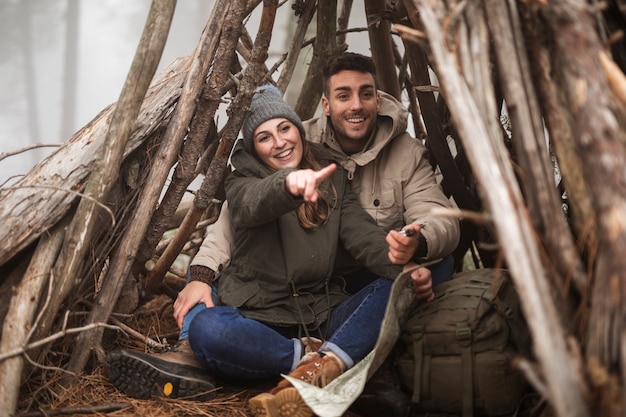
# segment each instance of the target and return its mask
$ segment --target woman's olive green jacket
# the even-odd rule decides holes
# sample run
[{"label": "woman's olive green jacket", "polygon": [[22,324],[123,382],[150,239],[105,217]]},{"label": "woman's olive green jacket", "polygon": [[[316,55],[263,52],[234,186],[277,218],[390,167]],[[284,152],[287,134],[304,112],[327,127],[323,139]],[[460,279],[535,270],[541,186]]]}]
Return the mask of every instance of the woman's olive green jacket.
[{"label": "woman's olive green jacket", "polygon": [[[344,290],[344,280],[333,273],[338,245],[342,244],[355,258],[375,274],[392,280],[400,271],[400,267],[392,265],[388,258],[388,247],[385,241],[386,234],[362,208],[350,187],[344,170],[339,167],[329,179],[336,189],[336,196],[331,203],[333,207],[327,223],[312,229],[304,229],[298,222],[296,210],[303,200],[293,197],[285,188],[285,178],[291,169],[273,171],[261,163],[238,143],[232,155],[231,162],[234,169],[225,180],[226,198],[229,204],[235,235],[235,248],[230,265],[219,274],[218,299],[220,304],[238,308],[247,317],[274,325],[304,325],[313,329],[328,319],[329,311],[348,297]],[[313,152],[323,166],[332,163],[330,156],[320,145],[312,144]],[[321,188],[330,195],[328,179]]]}]

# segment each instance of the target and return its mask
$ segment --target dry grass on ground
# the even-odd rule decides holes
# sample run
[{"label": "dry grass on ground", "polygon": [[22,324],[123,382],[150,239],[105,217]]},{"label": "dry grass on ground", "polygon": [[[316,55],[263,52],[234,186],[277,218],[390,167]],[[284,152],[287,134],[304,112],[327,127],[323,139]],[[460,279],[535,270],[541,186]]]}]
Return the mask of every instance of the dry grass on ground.
[{"label": "dry grass on ground", "polygon": [[227,417],[250,417],[246,404],[247,397],[254,395],[259,391],[249,390],[238,390],[226,387],[219,391],[215,399],[208,402],[197,402],[160,398],[149,400],[139,400],[131,398],[116,390],[106,379],[102,374],[100,367],[89,375],[82,376],[78,385],[66,390],[61,390],[59,386],[52,383],[48,389],[49,396],[54,390],[53,400],[46,404],[41,403],[37,406],[30,407],[31,412],[40,407],[46,412],[39,414],[19,414],[23,416],[38,415],[82,415],[133,416],[156,417],[171,416],[184,417],[188,416]]},{"label": "dry grass on ground", "polygon": [[[102,373],[102,364],[96,363],[90,373],[80,376],[78,383],[69,388],[64,388],[59,382],[63,376],[61,372],[50,370],[42,371],[38,377],[29,379],[28,386],[22,387],[22,393],[16,417],[27,417],[60,415],[129,416],[160,417],[168,416],[247,417],[251,416],[247,406],[247,399],[265,390],[271,386],[239,387],[224,385],[217,391],[215,399],[207,402],[198,402],[161,398],[146,400],[133,399],[118,391]],[[126,324],[138,332],[153,339],[171,344],[175,342],[178,330],[172,316],[171,301],[166,297],[157,297],[140,308]],[[107,331],[103,342],[106,353],[118,347],[142,351],[149,351],[145,342],[136,338],[120,332]],[[348,412],[344,417],[358,417],[358,415]],[[62,351],[70,352],[70,349],[60,347]]]}]

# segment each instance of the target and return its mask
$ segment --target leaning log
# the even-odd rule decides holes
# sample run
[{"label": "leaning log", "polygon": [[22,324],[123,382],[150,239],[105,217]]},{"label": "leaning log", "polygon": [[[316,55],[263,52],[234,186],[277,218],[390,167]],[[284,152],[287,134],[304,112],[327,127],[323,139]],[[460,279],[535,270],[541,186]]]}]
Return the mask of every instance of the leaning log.
[{"label": "leaning log", "polygon": [[[0,189],[0,222],[3,226],[0,230],[0,267],[37,239],[59,221],[77,200],[93,168],[99,150],[104,142],[116,104],[111,104],[80,130],[66,143],[56,151],[37,165],[22,179],[13,186]],[[138,148],[160,128],[168,123],[171,113],[180,95],[182,85],[189,67],[189,58],[185,57],[176,60],[155,77],[141,107],[137,122],[124,150],[124,159]]]},{"label": "leaning log", "polygon": [[[0,354],[8,352],[26,345],[31,335],[41,297],[46,293],[47,284],[53,280],[50,272],[60,250],[64,238],[67,222],[62,221],[39,241],[31,262],[21,281],[15,290],[15,294],[11,299],[8,313],[2,331],[2,335],[11,335],[0,339]],[[18,401],[21,378],[25,360],[22,356],[16,356],[0,363],[0,374],[4,376],[0,385],[0,415],[9,415],[14,411]]]},{"label": "leaning log", "polygon": [[481,113],[491,106],[487,101],[490,97],[477,90],[473,91],[467,77],[484,77],[485,71],[466,75],[460,72],[460,64],[446,40],[448,33],[443,22],[449,11],[443,9],[442,5],[434,6],[427,0],[406,0],[412,2],[418,11],[428,37],[435,72],[441,83],[441,91],[447,101],[481,188],[482,196],[492,216],[497,237],[502,242],[508,242],[503,251],[522,301],[523,311],[531,330],[534,350],[548,389],[544,393],[558,415],[584,417],[589,415],[583,399],[584,389],[581,384],[580,366],[569,357],[565,334],[560,324],[559,316],[551,298],[546,275],[535,240],[532,225],[513,171],[508,152],[504,146],[501,129],[493,123],[486,121]]},{"label": "leaning log", "polygon": [[[219,39],[214,33],[228,13],[229,8],[224,2],[223,7],[215,7],[215,11],[204,30],[200,41],[193,55],[193,60],[184,83],[182,92],[172,118],[169,123],[155,160],[150,170],[146,187],[140,192],[135,218],[111,258],[111,265],[104,280],[102,291],[97,296],[96,307],[92,309],[88,323],[107,322],[123,286],[125,279],[130,273],[139,246],[146,232],[170,170],[176,160],[195,110],[196,103],[201,92]],[[80,373],[86,364],[90,354],[95,349],[99,349],[103,330],[98,328],[79,334],[76,339],[76,345],[67,367],[72,372]]]}]

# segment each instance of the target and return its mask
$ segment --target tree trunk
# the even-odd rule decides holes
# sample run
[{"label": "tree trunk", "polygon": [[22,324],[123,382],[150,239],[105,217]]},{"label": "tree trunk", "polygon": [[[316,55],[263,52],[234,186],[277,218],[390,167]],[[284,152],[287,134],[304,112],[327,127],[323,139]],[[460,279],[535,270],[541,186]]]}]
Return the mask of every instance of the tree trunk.
[{"label": "tree trunk", "polygon": [[[536,232],[541,235],[547,253],[547,257],[552,260],[558,273],[553,276],[559,280],[555,283],[561,291],[555,294],[555,299],[562,298],[568,284],[571,280],[580,294],[586,294],[587,280],[584,269],[577,252],[561,206],[561,200],[556,192],[553,166],[549,157],[540,109],[531,78],[524,40],[519,25],[517,10],[513,2],[508,3],[497,0],[486,0],[485,5],[486,17],[490,25],[498,66],[498,72],[502,80],[504,97],[511,122],[513,143],[521,170],[521,182]],[[566,314],[567,310],[561,302],[558,309]],[[569,317],[564,317],[565,321],[569,321]]]},{"label": "tree trunk", "polygon": [[391,35],[391,23],[385,18],[384,13],[389,11],[385,11],[385,2],[378,0],[365,0],[364,4],[368,26],[368,31],[372,54],[372,57],[376,64],[377,76],[380,89],[390,94],[399,100],[401,99],[400,88],[395,62],[393,41]]},{"label": "tree trunk", "polygon": [[336,36],[337,14],[337,0],[318,0],[317,19],[317,34],[314,44],[313,57],[309,66],[306,78],[296,105],[295,110],[302,120],[310,119],[315,113],[322,95],[322,68],[325,63],[337,50]]},{"label": "tree trunk", "polygon": [[33,56],[32,26],[30,23],[30,15],[29,10],[31,6],[31,2],[20,2],[19,5],[20,22],[22,45],[21,49],[23,54],[24,80],[26,94],[26,106],[28,110],[29,119],[28,124],[28,130],[30,142],[34,144],[40,141],[39,118],[39,113],[37,107],[36,85],[37,85],[36,73]]},{"label": "tree trunk", "polygon": [[586,4],[579,1],[567,0],[541,10],[552,32],[559,35],[558,42],[554,42],[554,60],[555,82],[561,87],[563,104],[572,115],[574,139],[583,165],[589,168],[585,176],[589,189],[598,227],[599,245],[595,265],[589,324],[587,359],[589,367],[595,372],[620,373],[609,380],[591,380],[595,387],[600,388],[604,399],[599,403],[611,405],[611,409],[602,411],[604,415],[616,416],[624,413],[623,397],[621,390],[609,389],[617,377],[623,381],[626,374],[623,351],[626,331],[624,319],[626,296],[626,201],[626,152],[624,146],[624,134],[615,115],[615,105],[600,61],[601,45],[594,29],[593,21]]},{"label": "tree trunk", "polygon": [[586,181],[584,168],[576,150],[573,132],[573,123],[571,115],[559,100],[560,89],[551,77],[553,72],[552,52],[547,35],[549,31],[545,25],[545,21],[522,7],[520,14],[523,20],[523,26],[529,52],[529,60],[536,63],[532,66],[535,89],[539,97],[538,103],[541,107],[546,127],[549,133],[550,142],[558,160],[559,172],[567,190],[568,197],[567,210],[570,226],[576,235],[581,236],[580,243],[584,256],[593,259],[598,246],[597,225],[591,202],[591,194]]},{"label": "tree trunk", "polygon": [[298,23],[287,54],[287,58],[284,65],[284,69],[281,73],[276,85],[282,92],[286,92],[296,66],[299,60],[301,50],[305,35],[316,10],[316,0],[308,0],[305,4],[301,13],[298,19]]},{"label": "tree trunk", "polygon": [[79,4],[78,0],[68,0],[66,18],[65,49],[62,91],[62,106],[60,138],[63,140],[70,137],[74,130],[76,106],[76,90],[78,75],[78,49],[79,35],[78,31],[79,25]]}]

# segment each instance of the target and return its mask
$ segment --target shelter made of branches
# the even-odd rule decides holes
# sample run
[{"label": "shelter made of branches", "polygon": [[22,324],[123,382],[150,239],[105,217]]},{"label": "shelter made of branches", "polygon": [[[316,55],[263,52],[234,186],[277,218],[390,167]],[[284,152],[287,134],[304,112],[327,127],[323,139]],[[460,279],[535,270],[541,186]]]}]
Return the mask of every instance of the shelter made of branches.
[{"label": "shelter made of branches", "polygon": [[[304,120],[314,115],[322,95],[321,67],[329,56],[351,48],[344,35],[351,31],[366,30],[379,74],[379,87],[402,100],[410,110],[417,138],[429,147],[433,168],[441,174],[443,190],[455,201],[459,211],[432,214],[462,217],[462,240],[454,255],[458,271],[469,258],[476,267],[506,266],[511,271],[533,339],[533,357],[519,359],[519,368],[556,416],[623,416],[626,351],[626,160],[624,134],[626,130],[626,88],[623,33],[625,8],[621,1],[461,0],[367,0],[360,2],[330,0],[216,0],[195,51],[156,74],[176,3],[172,0],[154,0],[120,99],[101,113],[19,181],[0,188],[0,311],[4,320],[0,350],[0,417],[11,415],[17,407],[20,385],[41,376],[40,364],[64,368],[62,386],[74,384],[104,358],[104,328],[121,326],[112,314],[129,287],[174,298],[185,280],[170,273],[181,252],[192,257],[206,225],[214,221],[223,198],[221,191],[227,160],[256,86],[271,81],[285,92],[295,72],[305,73],[295,109]],[[288,8],[296,21],[288,48],[276,62],[267,61],[278,8]],[[355,7],[364,7],[368,21],[367,28],[350,27],[350,13]],[[194,179],[202,181],[190,204],[183,198]],[[247,31],[251,12],[261,16],[253,37]],[[224,110],[228,120],[220,126],[217,115]],[[63,360],[50,352],[63,350]]]}]

